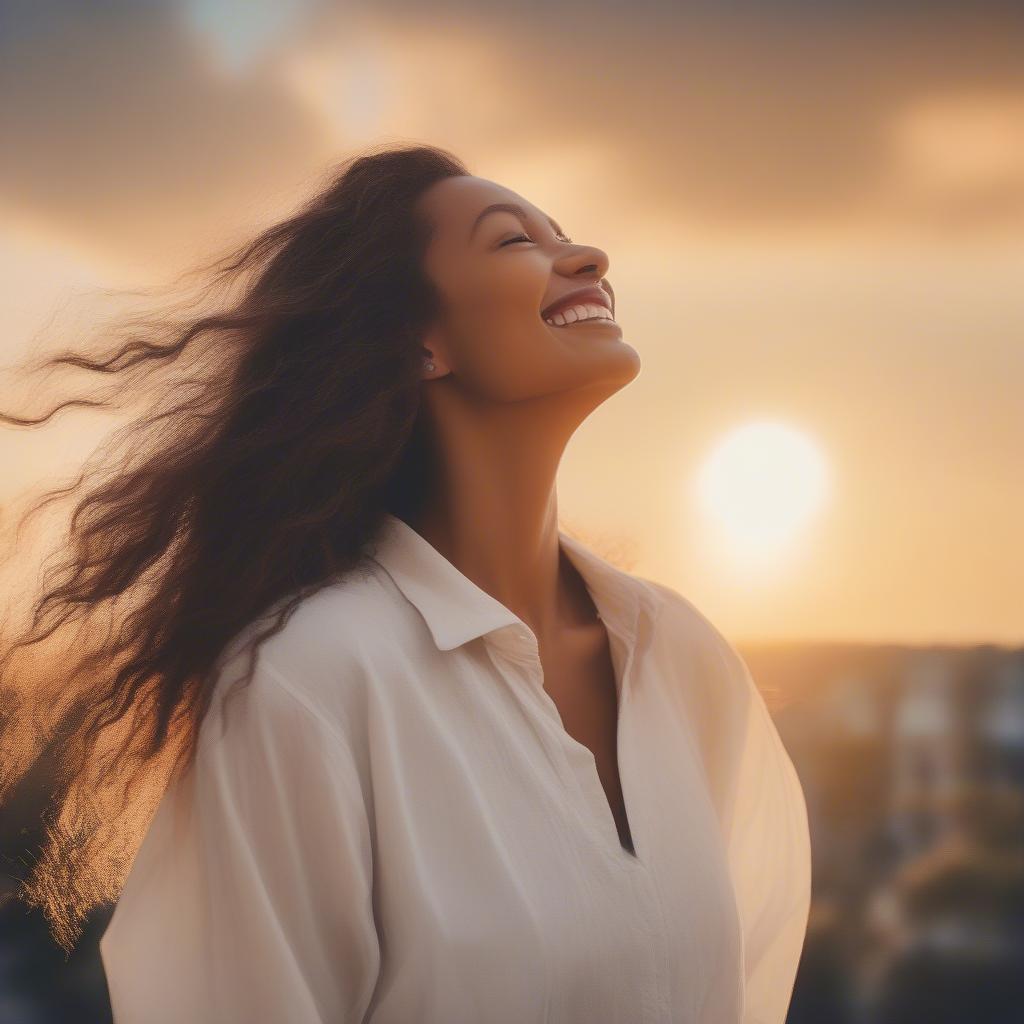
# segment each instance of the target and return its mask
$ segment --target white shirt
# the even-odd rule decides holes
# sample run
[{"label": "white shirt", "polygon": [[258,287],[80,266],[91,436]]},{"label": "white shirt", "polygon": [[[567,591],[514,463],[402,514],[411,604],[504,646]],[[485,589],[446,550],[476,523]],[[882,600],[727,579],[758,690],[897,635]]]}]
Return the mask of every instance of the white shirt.
[{"label": "white shirt", "polygon": [[[619,695],[618,754],[621,783],[636,856],[624,850],[591,751],[568,734],[543,682],[536,638],[523,621],[467,578],[409,525],[389,514],[366,572],[352,572],[301,603],[286,624],[259,652],[253,682],[206,713],[194,768],[164,793],[100,945],[116,1024],[416,1024],[783,1024],[803,943],[810,901],[810,848],[804,795],[790,759],[741,657],[695,607],[671,588],[622,571],[564,532],[559,537],[608,630]],[[227,658],[216,693],[244,674],[248,653]]]}]

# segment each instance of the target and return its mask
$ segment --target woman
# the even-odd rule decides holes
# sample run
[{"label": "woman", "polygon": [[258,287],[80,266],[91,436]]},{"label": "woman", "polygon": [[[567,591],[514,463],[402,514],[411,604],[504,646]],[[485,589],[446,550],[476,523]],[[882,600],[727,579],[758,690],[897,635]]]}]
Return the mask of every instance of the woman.
[{"label": "woman", "polygon": [[[640,362],[615,320],[605,252],[570,239],[535,206],[432,146],[374,151],[353,161],[296,217],[269,230],[229,269],[263,267],[235,307],[182,333],[174,355],[192,338],[226,331],[233,375],[203,378],[214,400],[200,431],[168,441],[117,499],[131,519],[104,567],[112,580],[145,552],[171,551],[163,587],[142,610],[136,652],[106,696],[144,707],[155,753],[183,707],[194,739],[156,809],[100,945],[116,1024],[313,1022],[659,1022],[783,1024],[808,918],[810,869],[806,811],[798,778],[742,659],[695,606],[666,586],[621,571],[559,526],[555,480],[562,449],[586,415],[639,374]],[[156,672],[159,679],[147,704],[130,686]]]}]

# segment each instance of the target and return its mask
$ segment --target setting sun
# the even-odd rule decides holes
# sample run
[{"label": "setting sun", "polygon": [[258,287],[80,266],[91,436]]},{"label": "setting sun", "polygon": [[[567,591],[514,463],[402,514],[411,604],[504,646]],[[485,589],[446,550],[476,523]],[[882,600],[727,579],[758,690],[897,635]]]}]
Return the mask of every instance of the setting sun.
[{"label": "setting sun", "polygon": [[790,549],[797,536],[818,516],[827,496],[830,481],[826,459],[813,440],[800,430],[776,421],[758,421],[742,425],[725,436],[706,457],[697,476],[697,493],[702,513],[708,517],[729,552],[744,563],[770,560]]}]

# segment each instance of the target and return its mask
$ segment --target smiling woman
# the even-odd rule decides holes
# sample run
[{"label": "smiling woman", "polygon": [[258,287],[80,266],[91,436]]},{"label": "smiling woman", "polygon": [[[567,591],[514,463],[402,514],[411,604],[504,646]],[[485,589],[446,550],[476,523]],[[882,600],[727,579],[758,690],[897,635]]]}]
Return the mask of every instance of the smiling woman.
[{"label": "smiling woman", "polygon": [[[4,653],[4,677],[15,648],[41,642],[76,615],[97,616],[102,639],[78,661],[33,686],[7,689],[1,727],[4,810],[13,808],[29,739],[55,768],[47,849],[24,889],[47,908],[66,947],[75,943],[74,923],[94,902],[120,897],[100,946],[116,1024],[563,1022],[573,1024],[783,1024],[809,913],[810,867],[806,812],[797,775],[742,660],[706,618],[673,589],[622,571],[560,526],[555,481],[561,455],[571,435],[600,403],[637,377],[640,359],[613,320],[606,253],[570,239],[526,200],[431,146],[373,151],[353,159],[293,217],[268,229],[220,265],[213,283],[246,282],[240,298],[218,312],[158,322],[100,359],[69,353],[52,361],[118,377],[195,357],[197,380],[127,432],[138,456],[83,497],[73,514],[65,561],[49,576],[28,636]],[[174,767],[138,848],[124,857],[124,813],[168,752]],[[129,598],[130,614],[117,615],[109,599]]]}]

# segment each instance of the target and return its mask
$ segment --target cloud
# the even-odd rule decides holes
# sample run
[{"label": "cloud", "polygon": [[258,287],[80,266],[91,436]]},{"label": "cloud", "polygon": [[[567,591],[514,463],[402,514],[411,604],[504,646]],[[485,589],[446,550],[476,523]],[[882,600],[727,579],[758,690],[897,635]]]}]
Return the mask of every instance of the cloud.
[{"label": "cloud", "polygon": [[392,137],[432,141],[499,166],[535,166],[564,153],[593,153],[601,168],[570,161],[579,179],[564,185],[583,191],[598,180],[615,182],[620,217],[682,223],[705,233],[832,232],[1018,233],[1024,224],[1024,176],[1018,144],[1008,141],[1024,100],[1024,13],[994,0],[963,10],[942,4],[804,3],[675,6],[662,2],[532,5],[385,2],[344,6],[295,0],[279,11],[229,0],[190,0],[186,5],[121,1],[83,6],[67,1],[23,5],[6,16],[0,60],[0,126],[8,154],[0,169],[0,203],[107,250],[155,253],[194,246],[198,232],[226,232],[231,217],[246,227],[280,197],[362,143]]},{"label": "cloud", "polygon": [[[954,223],[987,231],[1018,232],[1023,225],[1024,173],[1019,156],[1019,112],[1024,95],[1024,18],[987,22],[972,16],[921,21],[891,16],[855,19],[788,20],[763,14],[742,19],[725,16],[678,18],[671,24],[547,23],[542,34],[526,26],[504,38],[498,68],[509,115],[500,128],[510,148],[545,145],[583,135],[604,139],[622,168],[624,201],[632,192],[636,204],[710,229],[809,228],[935,229]],[[965,151],[975,151],[970,181],[943,180],[935,161],[966,162]],[[928,126],[909,127],[927,111]]]},{"label": "cloud", "polygon": [[182,227],[220,221],[242,194],[257,195],[310,172],[310,163],[320,158],[318,120],[258,64],[241,75],[231,74],[214,46],[175,7],[153,3],[109,3],[96,5],[43,4],[9,16],[0,59],[0,134],[5,140],[6,159],[0,165],[0,202],[17,208],[20,217],[58,226],[69,235],[91,238],[98,249],[134,249],[153,254],[183,241]]}]

